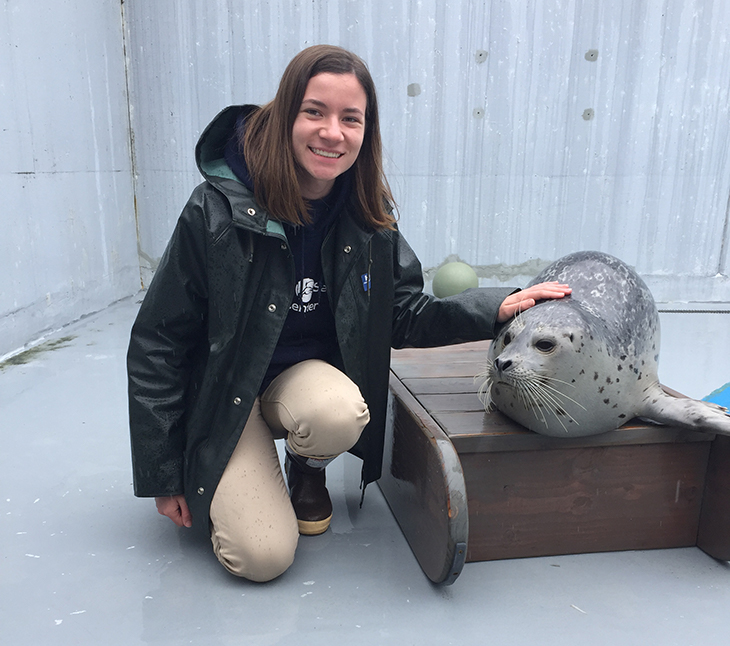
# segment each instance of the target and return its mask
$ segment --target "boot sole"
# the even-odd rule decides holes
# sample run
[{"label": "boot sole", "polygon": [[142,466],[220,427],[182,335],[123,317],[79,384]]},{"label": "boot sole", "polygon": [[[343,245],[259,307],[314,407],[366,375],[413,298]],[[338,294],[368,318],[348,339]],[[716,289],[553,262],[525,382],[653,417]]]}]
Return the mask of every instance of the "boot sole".
[{"label": "boot sole", "polygon": [[332,518],[332,514],[325,519],[316,521],[308,521],[297,519],[299,530],[300,535],[318,535],[324,533],[328,528]]}]

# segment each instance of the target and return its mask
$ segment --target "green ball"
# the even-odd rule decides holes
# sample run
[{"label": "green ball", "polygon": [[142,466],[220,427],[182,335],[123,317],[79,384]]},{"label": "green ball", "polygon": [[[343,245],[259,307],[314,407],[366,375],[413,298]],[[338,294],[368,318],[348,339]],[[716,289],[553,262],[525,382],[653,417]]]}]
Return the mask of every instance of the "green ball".
[{"label": "green ball", "polygon": [[473,288],[478,287],[478,278],[476,273],[470,265],[462,262],[450,262],[440,267],[434,276],[432,286],[434,295],[441,298],[458,294],[469,288]]}]

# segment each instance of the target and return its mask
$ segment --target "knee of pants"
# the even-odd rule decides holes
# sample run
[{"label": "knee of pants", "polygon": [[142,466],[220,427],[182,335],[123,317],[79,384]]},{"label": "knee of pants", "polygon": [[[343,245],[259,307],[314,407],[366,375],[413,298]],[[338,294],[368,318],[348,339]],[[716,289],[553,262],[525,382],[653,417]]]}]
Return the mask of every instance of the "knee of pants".
[{"label": "knee of pants", "polygon": [[288,439],[294,448],[298,446],[304,449],[303,454],[315,456],[331,456],[340,454],[352,448],[359,438],[370,417],[369,411],[364,401],[344,401],[336,403],[330,402],[311,406],[306,417],[301,418],[295,428],[290,429]]},{"label": "knee of pants", "polygon": [[284,573],[293,563],[297,544],[297,540],[283,540],[270,545],[255,545],[251,542],[247,544],[229,545],[222,545],[213,538],[214,551],[221,564],[232,574],[256,582],[264,582],[272,580]]},{"label": "knee of pants", "polygon": [[311,457],[331,457],[349,450],[357,441],[370,419],[369,410],[356,384],[335,368],[322,361],[312,360],[298,364],[284,372],[274,381],[261,398],[261,411],[268,425],[277,433],[283,431],[289,434],[287,440],[294,452]]}]

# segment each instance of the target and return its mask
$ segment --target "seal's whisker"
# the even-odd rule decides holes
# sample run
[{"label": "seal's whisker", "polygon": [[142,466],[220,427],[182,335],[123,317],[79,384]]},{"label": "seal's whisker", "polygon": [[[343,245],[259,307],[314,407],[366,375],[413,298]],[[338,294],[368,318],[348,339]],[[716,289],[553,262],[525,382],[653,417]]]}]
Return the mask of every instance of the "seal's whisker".
[{"label": "seal's whisker", "polygon": [[[547,427],[548,423],[545,413],[546,408],[553,410],[554,406],[551,406],[549,400],[544,399],[544,393],[538,392],[540,393],[534,392],[533,396],[537,405],[533,407],[533,411],[537,419]],[[566,432],[568,431],[558,416],[554,413],[557,420]],[[540,410],[540,416],[537,415],[536,410]]]},{"label": "seal's whisker", "polygon": [[574,399],[548,382],[554,382],[569,385],[574,387],[573,385],[561,380],[542,375],[539,378],[540,387],[552,393],[556,396],[572,403],[578,406],[584,410],[586,410],[584,406]]},{"label": "seal's whisker", "polygon": [[547,384],[542,384],[543,387],[551,392],[576,405],[582,409],[586,411],[586,408],[576,400],[570,397],[561,391]]},{"label": "seal's whisker", "polygon": [[481,379],[481,384],[477,390],[477,394],[485,409],[489,410],[492,406],[491,389],[493,381],[492,380],[491,374],[494,362],[488,359],[483,371],[476,375],[473,380],[475,384]]},{"label": "seal's whisker", "polygon": [[486,408],[490,408],[492,400],[491,395],[491,385],[492,387],[491,379],[487,379],[482,385],[477,392],[477,394],[480,400],[485,407]]},{"label": "seal's whisker", "polygon": [[540,378],[541,378],[547,381],[553,382],[561,384],[568,386],[572,388],[576,388],[576,384],[568,382],[546,374],[539,374]]},{"label": "seal's whisker", "polygon": [[[540,417],[535,413],[536,418],[547,426],[547,420],[543,409],[548,408],[553,408],[560,405],[551,394],[546,392],[541,386],[533,382],[525,382],[522,384],[523,388],[523,392],[531,394],[531,399],[534,404],[532,407],[533,411],[540,410]],[[558,417],[558,421],[562,424],[562,422]]]},{"label": "seal's whisker", "polygon": [[532,410],[536,419],[547,426],[547,420],[544,413],[544,407],[541,403],[537,394],[528,387],[518,392],[518,397],[521,401],[524,407],[529,410]]},{"label": "seal's whisker", "polygon": [[[567,428],[558,414],[557,409],[563,410],[572,421],[577,424],[577,423],[569,413],[565,412],[558,402],[551,399],[543,392],[540,393],[545,408],[550,410],[555,418],[561,426],[567,433]],[[547,421],[543,412],[543,417],[542,421],[547,425]]]},{"label": "seal's whisker", "polygon": [[[575,419],[562,405],[560,399],[555,395],[559,395],[571,401],[584,408],[579,404],[559,391],[546,386],[544,384],[538,385],[534,382],[530,383],[523,383],[524,389],[530,391],[536,402],[542,403],[544,408],[549,408],[556,419],[567,433],[567,429],[556,409],[560,409],[568,419],[578,426],[580,425]],[[542,419],[538,418],[547,425],[547,422],[544,413],[542,413]]]}]

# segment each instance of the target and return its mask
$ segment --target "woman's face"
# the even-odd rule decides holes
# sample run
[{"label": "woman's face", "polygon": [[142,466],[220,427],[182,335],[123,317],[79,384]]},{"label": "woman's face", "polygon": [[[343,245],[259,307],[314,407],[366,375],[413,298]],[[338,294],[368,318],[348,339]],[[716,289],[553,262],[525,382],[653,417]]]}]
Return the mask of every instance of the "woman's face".
[{"label": "woman's face", "polygon": [[300,109],[293,126],[292,141],[301,193],[305,199],[318,199],[326,196],[331,190],[337,177],[349,169],[355,161],[362,145],[365,129],[366,93],[354,74],[321,73],[311,78],[306,88]]}]

